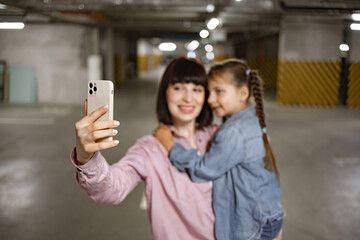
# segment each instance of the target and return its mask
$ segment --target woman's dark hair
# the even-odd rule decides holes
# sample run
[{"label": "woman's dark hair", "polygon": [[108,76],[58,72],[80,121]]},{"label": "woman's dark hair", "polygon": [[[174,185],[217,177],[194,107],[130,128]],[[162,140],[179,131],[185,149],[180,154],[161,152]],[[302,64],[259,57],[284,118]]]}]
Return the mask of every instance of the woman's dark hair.
[{"label": "woman's dark hair", "polygon": [[228,59],[221,62],[213,65],[210,70],[208,76],[209,79],[215,78],[225,73],[230,73],[232,83],[237,87],[247,86],[249,90],[249,96],[253,95],[256,105],[256,111],[259,121],[261,127],[263,132],[263,138],[264,144],[266,151],[266,156],[264,160],[264,164],[266,169],[272,171],[279,177],[279,172],[277,168],[275,158],[271,147],[268,138],[266,131],[265,114],[263,104],[263,90],[262,79],[259,75],[257,71],[251,70],[245,61],[238,59]]},{"label": "woman's dark hair", "polygon": [[203,86],[205,91],[205,99],[204,104],[202,110],[196,120],[198,124],[197,128],[201,128],[208,125],[212,123],[213,117],[212,111],[209,105],[206,100],[209,94],[207,88],[207,75],[204,67],[199,60],[195,59],[191,59],[183,57],[180,57],[173,60],[166,68],[161,80],[158,91],[157,99],[156,110],[158,121],[167,125],[171,125],[172,123],[171,116],[168,108],[166,96],[166,91],[169,86],[176,83],[192,83]]}]

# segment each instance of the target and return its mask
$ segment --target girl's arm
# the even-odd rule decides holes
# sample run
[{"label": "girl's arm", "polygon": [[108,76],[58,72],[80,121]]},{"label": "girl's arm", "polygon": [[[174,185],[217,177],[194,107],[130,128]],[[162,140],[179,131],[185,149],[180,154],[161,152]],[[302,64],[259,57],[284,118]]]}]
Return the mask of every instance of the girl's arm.
[{"label": "girl's arm", "polygon": [[181,171],[186,171],[190,176],[193,181],[197,181],[197,177],[208,180],[213,180],[221,176],[230,169],[240,162],[245,158],[245,145],[241,136],[241,134],[238,130],[231,128],[223,129],[216,134],[211,144],[210,150],[204,155],[199,155],[195,149],[187,150],[179,144],[175,143],[171,149],[169,156],[172,164]]}]

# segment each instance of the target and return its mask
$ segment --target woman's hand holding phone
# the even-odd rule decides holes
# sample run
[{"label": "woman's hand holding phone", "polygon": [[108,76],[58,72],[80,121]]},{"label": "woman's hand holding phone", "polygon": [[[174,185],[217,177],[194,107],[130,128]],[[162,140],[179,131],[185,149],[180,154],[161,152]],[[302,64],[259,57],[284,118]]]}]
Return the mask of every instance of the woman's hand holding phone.
[{"label": "woman's hand holding phone", "polygon": [[114,136],[117,134],[117,130],[113,128],[119,127],[119,122],[115,120],[111,120],[95,121],[107,112],[109,107],[108,105],[103,106],[92,112],[88,115],[86,115],[87,109],[87,101],[85,101],[84,108],[84,117],[75,124],[76,138],[76,154],[78,163],[83,164],[89,161],[94,153],[98,151],[110,148],[117,146],[119,142],[118,140],[104,141],[98,141],[105,138]]}]

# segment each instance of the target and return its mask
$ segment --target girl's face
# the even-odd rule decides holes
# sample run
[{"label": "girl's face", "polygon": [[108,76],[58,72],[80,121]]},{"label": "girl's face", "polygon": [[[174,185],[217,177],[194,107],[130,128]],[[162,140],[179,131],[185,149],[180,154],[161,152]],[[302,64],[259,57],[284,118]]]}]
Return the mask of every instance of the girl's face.
[{"label": "girl's face", "polygon": [[233,84],[230,79],[231,75],[228,73],[224,73],[213,78],[209,78],[208,83],[208,87],[210,94],[208,100],[208,102],[212,109],[218,117],[224,117],[228,118],[243,109],[247,107],[247,100],[249,95],[249,91],[246,86],[238,87]]},{"label": "girl's face", "polygon": [[205,90],[203,86],[192,83],[177,83],[169,85],[166,91],[166,96],[169,112],[170,110],[171,117],[174,124],[181,124],[195,122],[201,111],[205,100]]}]

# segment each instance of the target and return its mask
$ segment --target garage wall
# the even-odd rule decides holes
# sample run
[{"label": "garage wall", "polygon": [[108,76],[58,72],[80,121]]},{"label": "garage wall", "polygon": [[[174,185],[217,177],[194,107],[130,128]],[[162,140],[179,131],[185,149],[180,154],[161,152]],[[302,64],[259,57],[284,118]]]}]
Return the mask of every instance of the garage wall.
[{"label": "garage wall", "polygon": [[14,69],[25,68],[35,68],[36,82],[36,101],[39,103],[56,103],[60,104],[75,103],[82,103],[86,95],[87,73],[85,64],[84,47],[84,34],[86,29],[82,27],[63,25],[28,25],[22,30],[0,30],[0,59],[7,61],[10,69],[14,65]]}]

